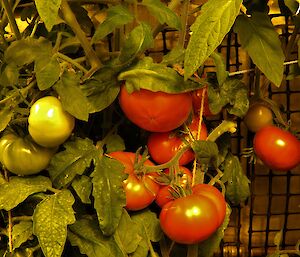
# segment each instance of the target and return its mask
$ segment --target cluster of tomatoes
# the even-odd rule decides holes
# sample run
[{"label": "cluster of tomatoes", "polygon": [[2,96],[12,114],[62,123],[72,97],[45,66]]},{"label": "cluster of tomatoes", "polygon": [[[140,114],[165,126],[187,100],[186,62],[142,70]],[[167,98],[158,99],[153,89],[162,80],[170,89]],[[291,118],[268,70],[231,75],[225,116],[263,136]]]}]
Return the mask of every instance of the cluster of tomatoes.
[{"label": "cluster of tomatoes", "polygon": [[[142,156],[129,152],[115,152],[108,154],[113,158],[123,163],[128,177],[124,182],[126,197],[126,209],[132,211],[140,210],[155,202],[161,209],[159,217],[162,230],[173,241],[184,244],[193,244],[208,239],[220,226],[224,220],[226,212],[226,202],[222,193],[214,186],[207,184],[192,185],[193,174],[185,165],[195,159],[194,153],[190,147],[185,147],[194,139],[206,140],[208,133],[205,124],[201,122],[201,128],[198,128],[200,118],[194,117],[190,123],[187,122],[193,107],[198,111],[202,97],[202,90],[195,91],[194,95],[190,93],[170,94],[159,92],[154,92],[143,89],[129,94],[124,86],[122,86],[119,98],[120,105],[127,118],[141,128],[150,132],[147,143],[147,147],[152,161],[148,159],[143,160]],[[157,168],[166,166],[169,162],[170,166],[157,173]],[[177,156],[179,156],[175,166],[171,164]],[[183,123],[188,123],[184,128]],[[208,108],[208,102],[204,108]],[[198,131],[200,134],[197,138]],[[178,155],[181,150],[182,154]]]},{"label": "cluster of tomatoes", "polygon": [[52,157],[55,153],[60,145],[71,135],[75,124],[75,118],[64,110],[59,99],[53,96],[46,96],[36,101],[30,108],[30,114],[28,118],[28,128],[29,134],[25,136],[18,135],[11,131],[7,131],[0,140],[0,162],[11,172],[18,175],[28,175],[37,174],[48,166]]},{"label": "cluster of tomatoes", "polygon": [[273,170],[280,171],[287,171],[292,169],[300,164],[300,142],[295,135],[288,131],[277,126],[273,125],[273,114],[270,108],[262,103],[259,102],[252,105],[249,109],[244,119],[244,121],[249,130],[255,133],[253,143],[253,148],[256,156],[268,167]]}]

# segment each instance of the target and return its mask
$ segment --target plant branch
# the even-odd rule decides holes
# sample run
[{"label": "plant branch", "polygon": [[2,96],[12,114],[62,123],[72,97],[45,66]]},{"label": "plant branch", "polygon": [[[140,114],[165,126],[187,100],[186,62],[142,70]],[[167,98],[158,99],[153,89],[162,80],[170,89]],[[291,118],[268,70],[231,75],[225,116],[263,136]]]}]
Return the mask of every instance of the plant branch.
[{"label": "plant branch", "polygon": [[89,72],[87,69],[86,69],[81,65],[77,62],[75,61],[71,58],[59,52],[55,53],[55,55],[61,59],[66,61],[76,67],[80,70],[84,72],[85,74]]},{"label": "plant branch", "polygon": [[77,20],[68,3],[67,0],[62,0],[61,5],[61,10],[63,14],[64,18],[66,22],[72,29],[76,36],[80,42],[84,50],[91,67],[90,71],[86,74],[91,75],[95,72],[95,71],[102,67],[102,64],[96,53],[93,49],[90,43],[86,37]]},{"label": "plant branch", "polygon": [[17,40],[19,40],[21,39],[21,35],[15,19],[12,9],[8,1],[9,0],[2,0],[2,3],[8,18],[9,23],[13,32],[15,35]]},{"label": "plant branch", "polygon": [[236,131],[237,124],[236,123],[232,121],[225,120],[209,134],[206,140],[209,141],[215,142],[217,138],[221,136],[223,134],[227,132],[233,133],[237,132]]}]

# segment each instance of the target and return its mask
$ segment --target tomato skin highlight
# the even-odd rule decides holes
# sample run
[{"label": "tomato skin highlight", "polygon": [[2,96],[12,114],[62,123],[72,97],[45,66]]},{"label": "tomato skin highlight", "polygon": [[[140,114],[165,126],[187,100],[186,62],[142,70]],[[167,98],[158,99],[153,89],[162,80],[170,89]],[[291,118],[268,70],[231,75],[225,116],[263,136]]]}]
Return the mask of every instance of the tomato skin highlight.
[{"label": "tomato skin highlight", "polygon": [[207,197],[212,200],[216,207],[218,212],[219,221],[218,226],[220,226],[223,222],[225,218],[226,214],[226,202],[224,197],[220,191],[215,187],[211,185],[207,184],[196,184],[192,189],[193,194],[206,196]]},{"label": "tomato skin highlight", "polygon": [[[159,190],[155,201],[158,206],[162,208],[165,204],[173,200],[174,200],[170,191],[172,190],[172,189],[170,185],[165,185],[167,186],[161,186],[161,188]],[[192,172],[187,168],[183,166],[179,166],[179,171],[177,175],[179,180],[179,184],[184,188],[188,185],[187,184],[192,182]],[[164,173],[169,174],[169,169],[165,169]]]},{"label": "tomato skin highlight", "polygon": [[[118,151],[116,152],[109,153],[109,156],[119,161],[123,164],[125,168],[124,172],[128,174],[128,178],[123,181],[124,188],[126,195],[126,204],[125,209],[135,211],[143,209],[150,205],[155,199],[158,192],[161,186],[155,182],[154,179],[157,174],[155,173],[148,173],[140,177],[136,175],[134,169],[135,153]],[[143,163],[147,166],[152,166],[154,165],[151,161],[147,160]]]},{"label": "tomato skin highlight", "polygon": [[253,144],[254,151],[257,156],[265,165],[271,169],[279,171],[287,171],[294,168],[300,164],[300,143],[298,139],[291,133],[273,125],[269,125],[261,129],[256,133],[254,137]]},{"label": "tomato skin highlight", "polygon": [[62,105],[59,99],[53,96],[47,96],[37,100],[30,108],[30,114],[28,120],[29,125],[28,127],[29,133],[35,142],[40,145],[46,147],[54,147],[58,146],[64,142],[71,134],[74,128],[75,124],[75,118],[63,109]]},{"label": "tomato skin highlight", "polygon": [[31,175],[36,174],[45,169],[49,164],[52,157],[57,149],[58,148],[46,148],[38,145],[34,142],[27,136],[23,138],[16,135],[12,133],[8,133],[3,136],[0,140],[0,162],[11,172],[17,175]]},{"label": "tomato skin highlight", "polygon": [[148,90],[142,89],[135,91],[130,94],[127,91],[125,85],[122,85],[119,96],[119,103],[122,110],[129,120],[141,128],[151,132],[163,132],[170,131],[182,125],[187,120],[192,108],[192,98],[190,94],[191,93],[170,94],[163,92],[153,92]]},{"label": "tomato skin highlight", "polygon": [[195,244],[207,239],[217,230],[218,226],[218,219],[216,219],[217,210],[215,205],[210,199],[205,196],[201,195],[189,195],[185,197],[179,198],[164,205],[159,216],[161,227],[164,233],[172,240],[178,243],[185,244]]},{"label": "tomato skin highlight", "polygon": [[[151,133],[148,138],[147,145],[149,153],[151,157],[156,163],[161,164],[165,163],[171,160],[176,154],[185,144],[180,136],[175,134],[172,130],[171,132],[157,133]],[[185,165],[194,160],[194,153],[191,149],[187,149],[183,154],[179,160],[179,165]],[[194,118],[189,126],[188,126],[195,140],[197,138],[198,126],[199,118]],[[208,134],[206,126],[203,122],[201,128],[200,140],[204,140],[207,138]],[[186,140],[189,141],[188,136],[185,136]]]}]

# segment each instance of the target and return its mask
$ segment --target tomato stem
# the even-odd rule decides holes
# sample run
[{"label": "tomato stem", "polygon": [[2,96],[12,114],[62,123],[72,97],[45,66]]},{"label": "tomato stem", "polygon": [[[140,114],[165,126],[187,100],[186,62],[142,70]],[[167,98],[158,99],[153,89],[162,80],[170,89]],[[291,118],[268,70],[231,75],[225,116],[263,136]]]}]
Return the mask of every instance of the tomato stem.
[{"label": "tomato stem", "polygon": [[86,69],[81,65],[77,62],[71,58],[59,52],[58,52],[54,54],[56,55],[54,56],[56,56],[61,59],[66,61],[76,67],[80,70],[84,72],[86,75],[89,71]]},{"label": "tomato stem", "polygon": [[15,19],[14,16],[12,9],[8,0],[3,0],[2,3],[3,3],[3,7],[7,15],[9,22],[10,25],[14,35],[15,35],[16,39],[19,40],[22,38],[18,27]]},{"label": "tomato stem", "polygon": [[237,123],[232,121],[227,120],[223,120],[221,124],[214,129],[208,136],[206,140],[209,141],[215,142],[220,136],[227,132],[234,133],[236,132]]}]

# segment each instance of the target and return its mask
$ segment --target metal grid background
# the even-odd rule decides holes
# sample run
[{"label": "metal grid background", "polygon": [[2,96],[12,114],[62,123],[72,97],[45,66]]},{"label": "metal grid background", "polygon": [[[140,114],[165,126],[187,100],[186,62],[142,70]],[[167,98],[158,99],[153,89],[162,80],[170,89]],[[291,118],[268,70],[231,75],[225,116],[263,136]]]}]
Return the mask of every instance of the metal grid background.
[{"label": "metal grid background", "polygon": [[[241,158],[246,173],[251,182],[251,196],[243,206],[237,206],[233,207],[230,223],[227,229],[219,251],[215,256],[265,256],[275,251],[274,236],[282,230],[283,233],[282,238],[281,249],[284,250],[294,249],[300,237],[300,166],[288,172],[278,172],[267,169],[264,165],[250,163],[242,157]],[[268,86],[268,96],[283,106],[283,117],[287,120],[291,120],[291,128],[294,130],[300,130],[300,88],[298,79],[284,80],[280,88],[277,88],[270,84]],[[226,61],[227,70],[230,72],[240,71],[246,69],[253,68],[253,64],[239,44],[237,35],[231,31],[218,49],[223,55]],[[244,147],[251,147],[254,134],[248,131],[241,120],[238,124],[238,133],[232,137],[232,152],[240,156]],[[176,38],[173,30],[164,30],[161,34],[161,41],[156,49],[149,53],[151,56],[159,58],[160,54],[165,54],[171,49]],[[291,28],[289,25],[289,17],[280,17],[285,19],[284,24],[277,27],[283,46],[286,45],[291,34]],[[254,89],[254,72],[245,73],[243,80],[249,88],[251,93]],[[295,49],[291,58],[298,59],[297,49]],[[285,75],[287,75],[290,67],[286,64],[285,69]],[[278,18],[278,14],[270,18]],[[204,67],[211,68],[209,64]]]}]

